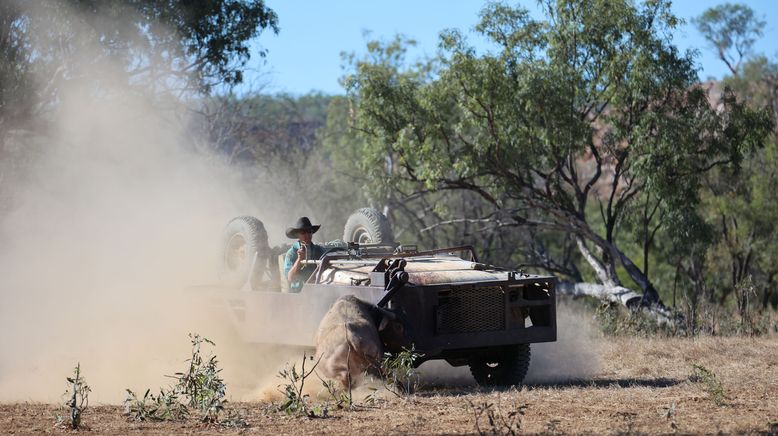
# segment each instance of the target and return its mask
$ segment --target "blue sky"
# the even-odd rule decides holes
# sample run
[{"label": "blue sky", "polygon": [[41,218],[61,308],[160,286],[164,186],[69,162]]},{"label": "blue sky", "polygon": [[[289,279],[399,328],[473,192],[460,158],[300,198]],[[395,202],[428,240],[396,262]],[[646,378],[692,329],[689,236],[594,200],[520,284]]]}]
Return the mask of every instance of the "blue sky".
[{"label": "blue sky", "polygon": [[[364,32],[369,32],[372,39],[389,39],[398,33],[417,40],[418,46],[409,56],[432,55],[436,52],[439,31],[454,27],[469,33],[478,20],[478,13],[486,2],[474,0],[395,0],[391,1],[349,0],[314,1],[310,0],[266,0],[267,5],[279,14],[280,34],[263,33],[257,43],[268,50],[268,56],[260,66],[256,56],[252,59],[252,70],[247,73],[247,87],[260,88],[263,93],[289,93],[298,95],[316,90],[328,94],[340,94],[344,92],[337,80],[343,73],[340,52],[364,53],[366,40]],[[700,52],[700,79],[711,77],[720,78],[726,73],[726,67],[715,55],[689,20],[708,8],[724,2],[716,0],[676,0],[673,5],[675,15],[688,21],[673,37],[680,49],[697,48]],[[778,0],[746,0],[740,2],[748,5],[767,22],[764,37],[755,45],[755,50],[774,58],[778,57]],[[523,0],[518,2],[532,11],[537,11],[536,0]]]}]

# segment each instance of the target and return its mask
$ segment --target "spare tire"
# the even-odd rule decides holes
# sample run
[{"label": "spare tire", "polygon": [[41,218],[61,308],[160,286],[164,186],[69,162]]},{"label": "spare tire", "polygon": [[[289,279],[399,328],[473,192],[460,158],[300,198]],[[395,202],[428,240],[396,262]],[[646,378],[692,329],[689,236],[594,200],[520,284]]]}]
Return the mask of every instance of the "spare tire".
[{"label": "spare tire", "polygon": [[[234,289],[243,287],[249,280],[252,287],[261,281],[267,267],[267,259],[269,255],[269,249],[267,233],[261,221],[251,216],[242,216],[232,219],[225,228],[223,238],[220,275],[221,282],[224,286]],[[254,268],[249,277],[253,263]],[[255,263],[255,253],[257,254]]]},{"label": "spare tire", "polygon": [[347,242],[355,242],[361,244],[380,244],[395,245],[394,236],[389,221],[386,216],[379,211],[373,208],[361,208],[351,214],[346,223],[344,230],[343,240]]}]

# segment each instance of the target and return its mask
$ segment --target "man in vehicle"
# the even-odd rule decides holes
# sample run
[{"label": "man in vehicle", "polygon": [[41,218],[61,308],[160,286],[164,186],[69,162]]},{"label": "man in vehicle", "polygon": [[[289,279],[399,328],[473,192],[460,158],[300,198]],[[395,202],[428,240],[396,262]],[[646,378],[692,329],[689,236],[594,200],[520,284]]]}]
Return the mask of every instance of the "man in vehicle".
[{"label": "man in vehicle", "polygon": [[294,226],[287,229],[286,236],[297,240],[287,252],[285,256],[284,269],[285,274],[290,286],[290,292],[299,292],[302,286],[316,269],[316,265],[303,263],[306,260],[319,260],[325,252],[325,248],[312,242],[312,235],[318,231],[321,225],[313,225],[308,217],[300,217]]}]

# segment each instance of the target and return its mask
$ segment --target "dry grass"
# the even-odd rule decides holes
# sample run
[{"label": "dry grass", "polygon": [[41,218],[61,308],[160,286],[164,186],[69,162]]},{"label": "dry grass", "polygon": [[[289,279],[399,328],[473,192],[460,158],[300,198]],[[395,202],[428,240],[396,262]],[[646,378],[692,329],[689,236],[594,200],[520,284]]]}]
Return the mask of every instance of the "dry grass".
[{"label": "dry grass", "polygon": [[[778,433],[778,340],[773,337],[758,338],[711,338],[691,339],[611,338],[602,340],[603,365],[597,374],[588,379],[529,385],[520,390],[484,391],[472,386],[464,386],[422,389],[409,400],[393,399],[381,401],[374,407],[362,407],[352,411],[333,411],[332,417],[325,419],[296,418],[268,411],[267,403],[239,403],[233,405],[245,411],[250,427],[242,432],[262,434],[377,434],[419,433],[424,434],[474,433],[476,429],[472,404],[494,403],[504,414],[516,407],[526,405],[521,416],[521,430],[530,433],[719,433]],[[139,431],[152,434],[187,433],[226,433],[242,431],[190,422],[142,423],[128,422],[118,406],[95,406],[84,418],[84,425],[97,433],[123,433]],[[54,404],[0,404],[0,431],[4,433],[60,432],[53,428]],[[694,363],[707,368],[720,382],[725,398],[720,406],[713,401],[704,383],[692,377]],[[490,430],[489,424],[481,418],[480,430]]]}]

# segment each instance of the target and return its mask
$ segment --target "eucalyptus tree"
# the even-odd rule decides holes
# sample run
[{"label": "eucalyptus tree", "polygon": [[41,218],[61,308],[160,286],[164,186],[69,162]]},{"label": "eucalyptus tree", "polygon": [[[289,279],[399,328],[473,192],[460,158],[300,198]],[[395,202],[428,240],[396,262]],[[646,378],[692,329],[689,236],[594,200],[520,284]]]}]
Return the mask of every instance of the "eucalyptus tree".
[{"label": "eucalyptus tree", "polygon": [[[740,294],[746,288],[762,289],[762,305],[766,307],[778,288],[778,268],[776,264],[776,232],[774,223],[778,215],[775,205],[776,195],[774,187],[778,169],[776,136],[774,131],[765,147],[746,156],[740,174],[724,170],[712,172],[707,178],[703,195],[705,215],[721,238],[711,248],[706,258],[710,288],[719,290],[717,297],[723,304],[732,294]],[[699,30],[731,72],[717,86],[729,88],[751,107],[765,110],[772,114],[773,122],[778,121],[778,65],[767,56],[753,52],[753,45],[762,35],[766,24],[748,5],[726,3],[709,9],[694,20]]]},{"label": "eucalyptus tree", "polygon": [[745,152],[760,146],[770,128],[769,117],[738,102],[733,94],[725,91],[718,108],[712,108],[705,88],[699,85],[692,53],[680,53],[671,40],[678,23],[665,0],[650,0],[636,4],[627,0],[573,0],[542,3],[543,19],[534,19],[526,9],[493,3],[485,7],[476,30],[494,44],[492,49],[479,54],[456,29],[441,34],[441,57],[430,64],[403,66],[401,45],[397,40],[387,45],[372,43],[365,58],[353,60],[351,73],[345,78],[354,107],[353,123],[365,141],[363,168],[374,173],[375,189],[402,193],[407,197],[432,192],[459,190],[474,192],[492,207],[489,216],[463,217],[488,221],[506,229],[529,228],[572,234],[580,252],[602,285],[620,288],[619,267],[643,290],[642,304],[659,302],[659,294],[649,278],[625,251],[616,237],[626,217],[640,209],[635,199],[642,198],[649,210],[662,210],[661,226],[681,250],[691,242],[711,237],[696,208],[702,176],[716,166],[738,166]]},{"label": "eucalyptus tree", "polygon": [[703,36],[714,48],[719,58],[729,69],[732,74],[737,74],[743,61],[751,54],[753,44],[762,36],[766,22],[758,17],[752,8],[742,4],[735,4],[725,3],[708,9],[692,21]]},{"label": "eucalyptus tree", "polygon": [[[62,87],[82,83],[99,90],[102,79],[109,75],[111,81],[122,80],[129,85],[141,85],[145,90],[208,92],[218,85],[240,83],[243,79],[243,71],[252,53],[251,41],[264,30],[278,31],[278,18],[274,11],[266,6],[263,0],[223,0],[203,2],[132,0],[100,0],[36,1],[9,0],[0,3],[0,140],[7,131],[22,127],[48,106],[59,102]],[[264,57],[266,51],[254,47],[254,53]]]}]

